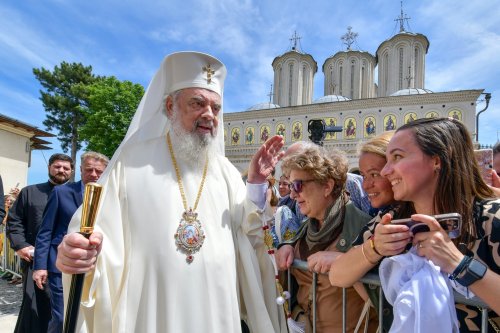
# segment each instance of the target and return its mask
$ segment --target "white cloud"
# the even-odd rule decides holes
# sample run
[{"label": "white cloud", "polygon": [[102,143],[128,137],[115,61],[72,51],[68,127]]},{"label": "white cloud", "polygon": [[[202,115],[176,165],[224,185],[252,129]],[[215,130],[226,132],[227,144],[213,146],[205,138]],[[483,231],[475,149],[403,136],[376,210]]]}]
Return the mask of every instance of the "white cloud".
[{"label": "white cloud", "polygon": [[16,67],[23,63],[34,64],[40,64],[45,67],[51,62],[46,59],[51,57],[45,53],[44,46],[41,42],[43,39],[28,25],[26,21],[15,12],[6,8],[0,7],[0,15],[2,18],[2,28],[0,31],[0,51],[0,59],[5,63],[6,61]]}]

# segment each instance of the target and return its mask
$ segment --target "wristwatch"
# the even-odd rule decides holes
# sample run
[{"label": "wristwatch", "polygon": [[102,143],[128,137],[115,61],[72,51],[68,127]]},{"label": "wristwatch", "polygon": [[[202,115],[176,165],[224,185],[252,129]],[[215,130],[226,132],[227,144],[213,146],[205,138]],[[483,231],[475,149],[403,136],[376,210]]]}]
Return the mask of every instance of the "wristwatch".
[{"label": "wristwatch", "polygon": [[487,270],[487,266],[481,262],[473,258],[466,267],[456,279],[459,284],[465,287],[469,286],[475,282],[483,278]]}]

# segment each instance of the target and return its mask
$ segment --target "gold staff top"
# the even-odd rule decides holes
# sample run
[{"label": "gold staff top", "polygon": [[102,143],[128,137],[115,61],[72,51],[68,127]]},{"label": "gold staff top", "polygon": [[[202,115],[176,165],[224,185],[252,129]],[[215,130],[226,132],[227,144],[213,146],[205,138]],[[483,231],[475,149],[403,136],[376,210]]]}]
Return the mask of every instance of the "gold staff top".
[{"label": "gold staff top", "polygon": [[84,194],[83,201],[82,214],[80,228],[80,232],[83,234],[90,235],[93,231],[98,208],[102,190],[102,186],[99,184],[91,182],[86,184]]}]

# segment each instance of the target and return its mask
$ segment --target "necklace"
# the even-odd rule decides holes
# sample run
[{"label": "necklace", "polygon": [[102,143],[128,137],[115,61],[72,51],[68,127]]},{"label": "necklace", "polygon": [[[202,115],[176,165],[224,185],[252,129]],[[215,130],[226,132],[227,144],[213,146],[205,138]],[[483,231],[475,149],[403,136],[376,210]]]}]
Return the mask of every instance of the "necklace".
[{"label": "necklace", "polygon": [[208,156],[207,156],[200,185],[194,206],[188,209],[187,200],[185,194],[179,167],[176,161],[169,133],[167,133],[167,142],[173,165],[175,170],[184,209],[179,225],[175,234],[176,243],[180,251],[186,254],[186,260],[189,265],[194,259],[193,254],[199,250],[203,244],[205,237],[200,221],[197,219],[198,215],[196,211],[201,195],[206,177],[208,166]]}]

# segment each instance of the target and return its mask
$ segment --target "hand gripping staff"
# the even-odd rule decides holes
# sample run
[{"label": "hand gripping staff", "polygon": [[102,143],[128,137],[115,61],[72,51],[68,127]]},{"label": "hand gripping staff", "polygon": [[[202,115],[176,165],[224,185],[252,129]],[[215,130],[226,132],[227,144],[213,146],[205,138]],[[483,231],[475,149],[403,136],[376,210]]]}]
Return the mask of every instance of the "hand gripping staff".
[{"label": "hand gripping staff", "polygon": [[[102,190],[102,186],[96,183],[87,183],[85,188],[82,206],[82,212],[80,228],[80,233],[88,239],[93,232],[94,226]],[[73,333],[75,332],[83,286],[85,274],[73,274],[71,284],[67,308],[66,311],[63,333]]]}]

